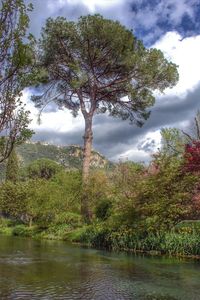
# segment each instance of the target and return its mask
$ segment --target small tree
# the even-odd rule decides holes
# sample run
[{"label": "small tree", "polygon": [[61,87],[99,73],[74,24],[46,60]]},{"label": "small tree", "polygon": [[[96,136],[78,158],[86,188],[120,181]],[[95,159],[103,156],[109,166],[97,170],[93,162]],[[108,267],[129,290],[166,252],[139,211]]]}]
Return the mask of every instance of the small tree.
[{"label": "small tree", "polygon": [[[24,42],[26,38],[26,32],[29,22],[28,11],[32,9],[31,5],[26,7],[23,0],[2,0],[0,4],[0,138],[0,163],[6,159],[10,154],[15,144],[19,144],[31,136],[32,132],[27,128],[30,121],[29,118],[29,112],[25,110],[24,106],[20,100],[21,92],[26,82],[27,85],[27,72],[32,61],[32,56],[30,44],[25,44]],[[33,40],[32,36],[29,36],[29,41]]]},{"label": "small tree", "polygon": [[63,169],[61,165],[52,160],[44,158],[33,161],[27,168],[29,178],[36,179],[38,178],[45,179],[47,180],[52,178],[55,174],[59,172]]},{"label": "small tree", "polygon": [[17,154],[15,150],[15,148],[13,148],[11,153],[8,159],[6,167],[6,180],[10,181],[15,182],[18,180],[19,170],[19,164]]},{"label": "small tree", "polygon": [[[85,121],[84,146],[83,177],[83,182],[87,183],[88,177],[93,136],[92,125],[94,115],[98,113],[108,113],[113,116],[121,118],[141,126],[149,116],[148,108],[154,104],[153,90],[163,91],[167,87],[173,87],[176,83],[178,79],[178,75],[176,65],[166,60],[160,50],[154,49],[146,49],[141,42],[135,37],[131,31],[127,29],[118,22],[106,19],[99,15],[89,15],[79,19],[77,23],[73,22],[68,22],[65,18],[59,17],[54,20],[50,18],[47,20],[46,25],[43,29],[41,39],[39,43],[39,56],[40,66],[48,82],[46,91],[43,95],[32,97],[38,106],[50,101],[54,101],[61,107],[70,109],[75,117],[80,109]],[[88,216],[88,208],[87,197],[83,197],[82,207],[84,215]]]},{"label": "small tree", "polygon": [[185,145],[187,141],[186,137],[185,136],[179,129],[175,128],[162,128],[161,131],[161,138],[162,136],[161,145],[161,149],[160,151],[167,156],[173,156],[182,157],[184,152]]}]

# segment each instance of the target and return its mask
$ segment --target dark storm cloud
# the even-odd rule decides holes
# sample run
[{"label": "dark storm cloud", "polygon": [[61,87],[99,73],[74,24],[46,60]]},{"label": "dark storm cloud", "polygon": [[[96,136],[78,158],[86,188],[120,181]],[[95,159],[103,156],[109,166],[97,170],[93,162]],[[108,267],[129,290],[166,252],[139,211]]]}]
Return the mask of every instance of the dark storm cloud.
[{"label": "dark storm cloud", "polygon": [[[185,98],[173,97],[163,97],[157,100],[156,105],[152,108],[152,112],[150,117],[142,128],[139,128],[133,125],[130,125],[128,121],[123,121],[104,115],[99,115],[95,116],[93,129],[94,133],[94,148],[111,159],[115,159],[116,157],[132,148],[137,144],[138,150],[143,150],[147,152],[155,149],[155,141],[148,138],[145,141],[144,137],[148,132],[157,130],[163,127],[179,127],[187,132],[188,128],[183,127],[181,123],[187,120],[191,120],[194,118],[195,114],[200,107],[200,85],[193,91],[188,93]],[[82,145],[83,141],[82,137],[83,135],[83,127],[80,129],[73,130],[70,132],[64,133],[60,133],[49,131],[38,131],[34,136],[34,140],[48,141],[52,143],[64,145],[77,144]]]},{"label": "dark storm cloud", "polygon": [[146,140],[139,143],[137,148],[138,150],[142,150],[148,153],[154,152],[156,149],[156,141],[154,139],[148,138]]},{"label": "dark storm cloud", "polygon": [[[129,124],[128,122],[110,118],[105,116],[100,116],[96,117],[94,124],[94,128],[96,133],[95,138],[95,142],[96,146],[104,152],[109,153],[109,157],[115,156],[118,153],[120,153],[119,149],[125,151],[129,149],[131,145],[133,145],[138,142],[144,143],[144,135],[151,131],[157,130],[163,127],[173,127],[175,126],[180,127],[180,123],[186,120],[191,120],[194,118],[195,114],[200,107],[200,85],[193,91],[188,93],[186,97],[182,99],[178,97],[163,97],[157,100],[156,105],[152,109],[151,115],[150,117],[142,128],[137,127]],[[183,128],[181,129],[187,130],[187,128]]]},{"label": "dark storm cloud", "polygon": [[72,145],[70,144],[78,145],[82,145],[82,138],[83,132],[79,131],[73,131],[65,133],[60,133],[56,131],[40,130],[36,132],[37,133],[33,136],[32,140],[35,141],[48,142],[52,144],[61,145]]}]

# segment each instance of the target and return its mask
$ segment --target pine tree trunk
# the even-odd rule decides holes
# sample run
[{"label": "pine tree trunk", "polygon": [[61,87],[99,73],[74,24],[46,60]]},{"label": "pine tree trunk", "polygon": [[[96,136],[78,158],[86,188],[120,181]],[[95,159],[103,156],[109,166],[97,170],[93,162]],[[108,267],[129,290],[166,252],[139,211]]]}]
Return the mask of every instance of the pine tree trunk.
[{"label": "pine tree trunk", "polygon": [[85,133],[83,139],[84,137],[84,145],[83,156],[84,154],[83,161],[82,179],[83,181],[83,190],[81,207],[81,211],[85,221],[89,222],[90,220],[91,215],[89,209],[88,203],[87,186],[88,181],[90,164],[92,147],[93,134],[92,131],[92,117],[88,116],[89,117],[85,118]]},{"label": "pine tree trunk", "polygon": [[32,226],[32,222],[33,220],[31,216],[29,219],[29,228],[33,227]]}]

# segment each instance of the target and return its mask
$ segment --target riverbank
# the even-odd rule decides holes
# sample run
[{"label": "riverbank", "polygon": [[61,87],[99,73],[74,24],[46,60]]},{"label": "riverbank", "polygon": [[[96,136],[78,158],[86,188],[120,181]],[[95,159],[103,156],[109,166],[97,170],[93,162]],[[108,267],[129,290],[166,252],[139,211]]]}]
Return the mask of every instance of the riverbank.
[{"label": "riverbank", "polygon": [[159,233],[140,234],[130,229],[122,228],[118,231],[110,230],[106,223],[96,223],[92,225],[84,225],[84,226],[72,229],[69,225],[65,224],[50,226],[48,228],[44,228],[37,225],[30,227],[26,225],[17,223],[7,219],[1,219],[0,226],[0,234],[13,236],[26,237],[30,237],[36,239],[41,239],[56,240],[69,241],[73,243],[78,243],[93,248],[110,250],[115,251],[124,251],[138,253],[144,253],[152,255],[169,255],[186,257],[200,259],[200,232],[193,230],[185,229],[181,231],[174,231]]}]

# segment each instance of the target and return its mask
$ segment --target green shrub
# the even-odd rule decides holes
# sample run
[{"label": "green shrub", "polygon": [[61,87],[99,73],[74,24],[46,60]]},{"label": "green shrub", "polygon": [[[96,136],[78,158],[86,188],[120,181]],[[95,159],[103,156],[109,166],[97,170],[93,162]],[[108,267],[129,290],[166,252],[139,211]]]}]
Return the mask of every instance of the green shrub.
[{"label": "green shrub", "polygon": [[31,237],[36,233],[36,229],[37,228],[33,227],[30,228],[24,225],[18,225],[14,227],[12,231],[12,234],[15,236],[30,237]]},{"label": "green shrub", "polygon": [[103,221],[107,219],[108,219],[108,218],[111,214],[111,210],[112,204],[110,200],[106,199],[107,200],[103,200],[98,203],[95,209],[95,214],[98,219]]},{"label": "green shrub", "polygon": [[28,187],[29,186],[24,183],[13,183],[9,181],[3,183],[0,188],[0,210],[7,214],[9,216],[20,220],[20,216],[26,213],[26,200],[28,191]]},{"label": "green shrub", "polygon": [[0,217],[0,228],[7,227],[11,227],[13,222],[12,220],[2,217]]},{"label": "green shrub", "polygon": [[112,242],[112,249],[116,250],[125,249],[139,250],[140,246],[140,239],[139,235],[135,234],[137,233],[131,229],[125,228],[121,228],[119,231],[111,233],[110,238]]},{"label": "green shrub", "polygon": [[42,159],[38,159],[30,163],[30,164],[27,169],[28,177],[34,179],[35,179],[39,178],[48,180],[54,176],[59,172],[62,170],[62,166],[60,165],[56,162],[52,160],[45,158],[40,158]]},{"label": "green shrub", "polygon": [[40,235],[40,237],[47,239],[62,240],[66,240],[67,238],[66,239],[68,232],[72,231],[71,230],[71,227],[69,225],[65,224],[59,224],[57,225],[50,225],[48,229],[43,231]]},{"label": "green shrub", "polygon": [[[81,242],[84,243],[83,236],[84,234],[87,226],[83,226],[83,227],[75,229],[76,230],[69,231],[66,235],[66,240],[68,240],[72,242],[79,243]],[[85,243],[86,245],[86,242]]]},{"label": "green shrub", "polygon": [[10,220],[6,218],[0,217],[0,234],[11,235],[12,233],[12,228],[11,228],[13,221]]},{"label": "green shrub", "polygon": [[64,212],[60,213],[55,216],[55,220],[54,223],[58,225],[59,224],[68,224],[70,227],[75,228],[81,226],[81,220],[82,218],[80,214],[78,214],[70,212]]},{"label": "green shrub", "polygon": [[175,231],[179,233],[191,233],[195,232],[200,234],[200,220],[185,220],[183,221],[178,223],[175,227]]},{"label": "green shrub", "polygon": [[79,236],[77,237],[79,238],[78,242],[85,244],[91,245],[93,247],[98,248],[102,248],[111,249],[110,230],[103,224],[98,224],[98,223],[94,225],[89,225],[84,228],[85,229],[81,231]]}]

